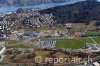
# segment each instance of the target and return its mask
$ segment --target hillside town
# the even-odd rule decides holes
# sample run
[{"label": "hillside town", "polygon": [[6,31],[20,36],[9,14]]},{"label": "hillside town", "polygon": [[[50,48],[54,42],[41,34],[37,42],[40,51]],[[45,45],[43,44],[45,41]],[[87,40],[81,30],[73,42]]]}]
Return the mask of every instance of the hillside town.
[{"label": "hillside town", "polygon": [[[77,66],[81,65],[86,66],[90,66],[95,65],[100,58],[99,56],[100,52],[100,34],[100,30],[96,30],[97,26],[95,25],[95,21],[92,21],[91,24],[87,25],[84,23],[69,23],[63,24],[59,23],[54,19],[55,17],[52,13],[48,14],[42,14],[39,12],[43,9],[21,9],[21,8],[14,12],[12,12],[0,13],[0,47],[1,45],[0,54],[0,61],[1,65],[19,66],[20,64],[18,63],[23,63],[20,65],[24,66],[25,63],[29,63],[25,65],[28,66],[50,66],[54,66],[58,65],[65,66]],[[63,63],[57,62],[53,62],[52,59],[50,64],[49,58],[54,58],[52,57],[59,58],[67,58],[65,62],[64,60]],[[37,63],[35,58],[38,56],[42,56],[44,60],[44,61],[38,62]],[[49,59],[45,61],[45,57]],[[90,29],[91,25],[94,28]],[[95,32],[96,33],[91,33],[91,31]]]}]

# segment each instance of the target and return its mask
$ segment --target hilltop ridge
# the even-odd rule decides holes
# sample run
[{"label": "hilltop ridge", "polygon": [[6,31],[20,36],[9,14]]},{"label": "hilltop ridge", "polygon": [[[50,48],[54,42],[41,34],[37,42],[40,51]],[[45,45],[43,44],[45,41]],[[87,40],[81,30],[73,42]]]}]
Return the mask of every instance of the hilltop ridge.
[{"label": "hilltop ridge", "polygon": [[100,19],[100,2],[99,2],[96,0],[85,0],[87,1],[83,1],[68,5],[60,6],[55,7],[43,10],[42,12],[41,10],[41,14],[45,14],[43,13],[49,14],[51,13],[56,17],[53,19],[57,20],[58,23],[75,22],[87,22],[85,23],[92,21],[90,20],[95,20],[100,21],[99,17]]}]

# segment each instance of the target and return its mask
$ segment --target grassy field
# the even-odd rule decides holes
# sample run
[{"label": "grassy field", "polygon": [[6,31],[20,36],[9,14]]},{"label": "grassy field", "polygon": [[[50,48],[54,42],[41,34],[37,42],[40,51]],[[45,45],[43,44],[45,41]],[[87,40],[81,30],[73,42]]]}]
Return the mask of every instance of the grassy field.
[{"label": "grassy field", "polygon": [[93,41],[89,38],[78,38],[76,39],[58,39],[56,44],[57,48],[81,48],[87,43],[93,43]]},{"label": "grassy field", "polygon": [[34,48],[32,46],[23,44],[23,43],[17,41],[11,40],[7,40],[2,42],[5,42],[5,46],[7,46],[13,48]]},{"label": "grassy field", "polygon": [[30,31],[37,30],[50,30],[54,29],[59,30],[64,30],[64,27],[62,26],[60,27],[43,27],[31,28],[25,28],[26,31]]},{"label": "grassy field", "polygon": [[85,30],[86,26],[86,24],[84,23],[73,23],[72,27],[71,32],[75,32],[80,29],[83,30]]}]

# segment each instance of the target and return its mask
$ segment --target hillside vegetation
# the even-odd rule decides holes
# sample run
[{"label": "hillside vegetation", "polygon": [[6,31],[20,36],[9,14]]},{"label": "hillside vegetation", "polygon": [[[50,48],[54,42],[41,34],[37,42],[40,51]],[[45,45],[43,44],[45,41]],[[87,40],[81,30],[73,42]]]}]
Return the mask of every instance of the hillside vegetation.
[{"label": "hillside vegetation", "polygon": [[[99,2],[95,0],[85,0],[87,1],[78,2],[74,4],[61,6],[56,7],[43,10],[42,12],[41,10],[41,14],[47,13],[45,14],[49,13],[50,14],[51,13],[55,16],[54,19],[57,20],[58,23],[63,23],[72,22],[76,23],[74,22],[85,23],[89,24],[89,22],[93,20],[100,21],[100,2]],[[100,22],[98,22],[98,26],[100,23]]]}]

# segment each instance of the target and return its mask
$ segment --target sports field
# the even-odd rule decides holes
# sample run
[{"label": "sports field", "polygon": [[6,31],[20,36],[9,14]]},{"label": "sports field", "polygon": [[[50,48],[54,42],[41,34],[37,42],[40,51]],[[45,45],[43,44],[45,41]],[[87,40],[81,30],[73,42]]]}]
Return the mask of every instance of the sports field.
[{"label": "sports field", "polygon": [[58,39],[56,45],[57,48],[81,48],[87,43],[95,43],[90,39],[92,38],[77,38],[75,39]]}]

